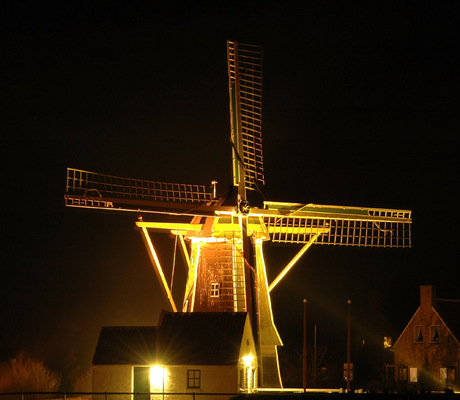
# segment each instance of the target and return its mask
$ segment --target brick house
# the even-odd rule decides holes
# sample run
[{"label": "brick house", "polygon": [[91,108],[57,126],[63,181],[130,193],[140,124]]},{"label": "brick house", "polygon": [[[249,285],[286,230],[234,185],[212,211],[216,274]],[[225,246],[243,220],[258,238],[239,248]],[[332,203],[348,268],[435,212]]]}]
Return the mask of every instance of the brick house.
[{"label": "brick house", "polygon": [[415,313],[393,346],[394,354],[394,375],[397,388],[411,388],[433,390],[441,390],[451,386],[454,390],[460,390],[459,372],[460,368],[460,300],[436,299],[436,288],[430,285],[420,286],[420,305]]},{"label": "brick house", "polygon": [[[158,326],[144,327],[102,327],[92,362],[92,392],[112,392],[139,393],[133,395],[117,396],[117,400],[162,400],[163,394],[149,395],[143,393],[190,393],[192,399],[193,393],[236,393],[252,391],[257,383],[257,359],[255,342],[247,313],[176,313],[162,312]],[[180,395],[175,396],[167,394],[168,400],[186,400],[188,396]],[[227,399],[231,396],[212,396],[216,399]]]}]

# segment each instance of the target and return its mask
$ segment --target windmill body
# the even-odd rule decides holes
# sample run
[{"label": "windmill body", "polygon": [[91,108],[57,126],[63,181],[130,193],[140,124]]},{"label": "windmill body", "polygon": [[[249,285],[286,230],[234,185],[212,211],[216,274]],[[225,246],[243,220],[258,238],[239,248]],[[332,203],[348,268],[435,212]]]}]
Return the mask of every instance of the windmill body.
[{"label": "windmill body", "polygon": [[[262,207],[254,207],[247,201],[247,190],[258,191],[265,182],[263,170],[261,125],[262,121],[262,47],[227,41],[233,176],[236,198],[230,200],[216,196],[215,185],[212,191],[204,185],[178,184],[117,177],[69,168],[67,172],[66,206],[140,215],[136,225],[142,237],[164,295],[171,309],[178,312],[245,312],[249,314],[258,345],[259,387],[282,387],[278,362],[277,349],[282,343],[274,322],[270,298],[270,292],[312,244],[318,244],[375,247],[411,247],[411,211],[405,210],[321,205],[265,201]],[[187,271],[187,277],[180,306],[172,296],[171,284],[167,280],[151,232],[172,234],[183,254]],[[273,282],[268,282],[263,247],[266,241],[299,245],[299,251]],[[168,216],[166,221],[160,215]]]}]

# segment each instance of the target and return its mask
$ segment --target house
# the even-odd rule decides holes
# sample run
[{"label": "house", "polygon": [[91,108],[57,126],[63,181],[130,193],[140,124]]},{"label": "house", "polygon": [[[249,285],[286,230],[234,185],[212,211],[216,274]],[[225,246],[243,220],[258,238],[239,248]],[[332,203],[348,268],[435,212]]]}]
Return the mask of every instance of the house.
[{"label": "house", "polygon": [[441,390],[451,386],[454,390],[460,390],[459,372],[460,368],[460,300],[448,300],[436,299],[436,287],[428,285],[420,286],[420,305],[415,313],[394,345],[394,374],[396,387],[401,387],[431,390]]},{"label": "house", "polygon": [[[102,327],[92,362],[92,392],[113,392],[138,393],[133,395],[133,400],[164,399],[163,393],[229,393],[251,392],[256,387],[258,366],[255,343],[251,326],[247,313],[178,313],[162,312],[158,326],[148,327]],[[178,399],[184,400],[189,397],[182,395],[167,395],[168,400]],[[117,396],[117,400],[131,400],[131,395]],[[212,396],[217,399],[226,399],[231,396]],[[162,393],[149,396],[144,393]]]}]

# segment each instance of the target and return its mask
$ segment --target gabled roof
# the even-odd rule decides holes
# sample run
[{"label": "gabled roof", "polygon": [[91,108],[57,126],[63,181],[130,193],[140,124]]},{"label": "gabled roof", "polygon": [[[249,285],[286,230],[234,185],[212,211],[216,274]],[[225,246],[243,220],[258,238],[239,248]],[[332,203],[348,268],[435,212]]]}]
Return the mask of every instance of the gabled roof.
[{"label": "gabled roof", "polygon": [[394,348],[398,346],[397,345],[402,337],[403,337],[406,331],[411,324],[413,320],[419,311],[420,309],[420,307],[418,307],[416,311],[413,315],[409,321],[406,325],[402,332],[399,336],[395,342],[393,346]]},{"label": "gabled roof", "polygon": [[200,364],[207,365],[224,364],[228,365],[237,364],[246,318],[246,313],[195,313],[164,313],[160,328],[160,337],[159,346],[163,351],[163,364],[168,365]]},{"label": "gabled roof", "polygon": [[102,327],[93,358],[93,364],[125,364],[140,365],[153,364],[157,356],[157,351],[156,347],[158,332],[157,327]]},{"label": "gabled roof", "polygon": [[[436,313],[453,335],[456,341],[460,344],[460,300],[452,300],[436,299],[436,306],[432,306],[433,313]],[[416,311],[406,326],[401,334],[396,341],[394,347],[399,341],[404,334],[419,311],[421,307],[418,307]]]},{"label": "gabled roof", "polygon": [[451,300],[437,299],[435,308],[443,321],[459,343],[460,343],[460,300]]},{"label": "gabled roof", "polygon": [[247,314],[243,313],[176,313],[162,312],[158,327],[102,327],[93,360],[93,364],[121,364],[144,365],[158,364],[167,365],[237,365]]}]

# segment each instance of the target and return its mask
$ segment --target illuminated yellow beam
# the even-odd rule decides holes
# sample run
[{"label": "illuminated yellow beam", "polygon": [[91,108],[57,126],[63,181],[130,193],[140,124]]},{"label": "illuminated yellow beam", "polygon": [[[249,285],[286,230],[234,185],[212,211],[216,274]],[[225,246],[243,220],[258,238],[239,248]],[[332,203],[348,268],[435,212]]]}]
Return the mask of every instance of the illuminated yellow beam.
[{"label": "illuminated yellow beam", "polygon": [[149,257],[154,267],[155,272],[159,281],[164,294],[168,301],[173,311],[177,313],[177,308],[173,299],[172,294],[170,290],[165,277],[160,263],[154,248],[153,244],[149,235],[146,227],[141,227],[141,233],[149,255]]},{"label": "illuminated yellow beam", "polygon": [[317,233],[312,236],[312,237],[293,258],[286,266],[282,271],[269,286],[269,293],[289,271],[306,251],[316,240],[319,236],[321,234]]},{"label": "illuminated yellow beam", "polygon": [[303,227],[280,226],[268,226],[267,229],[269,233],[275,233],[298,234],[311,234],[318,235],[329,231],[329,228],[325,228]]},{"label": "illuminated yellow beam", "polygon": [[195,256],[196,256],[194,261],[192,265],[193,270],[190,272],[192,272],[191,277],[192,279],[191,284],[192,282],[192,286],[190,289],[191,294],[192,294],[191,298],[190,311],[193,312],[194,310],[195,301],[196,293],[196,288],[198,272],[198,267],[201,248],[201,244],[197,242],[197,248]]},{"label": "illuminated yellow beam", "polygon": [[203,224],[179,223],[157,222],[151,222],[137,221],[136,226],[143,229],[170,230],[174,230],[180,232],[180,233],[192,230],[194,231],[198,231],[202,230]]},{"label": "illuminated yellow beam", "polygon": [[184,256],[188,271],[190,268],[190,259],[185,242],[184,237],[183,235],[179,235],[180,242],[182,251]]}]

